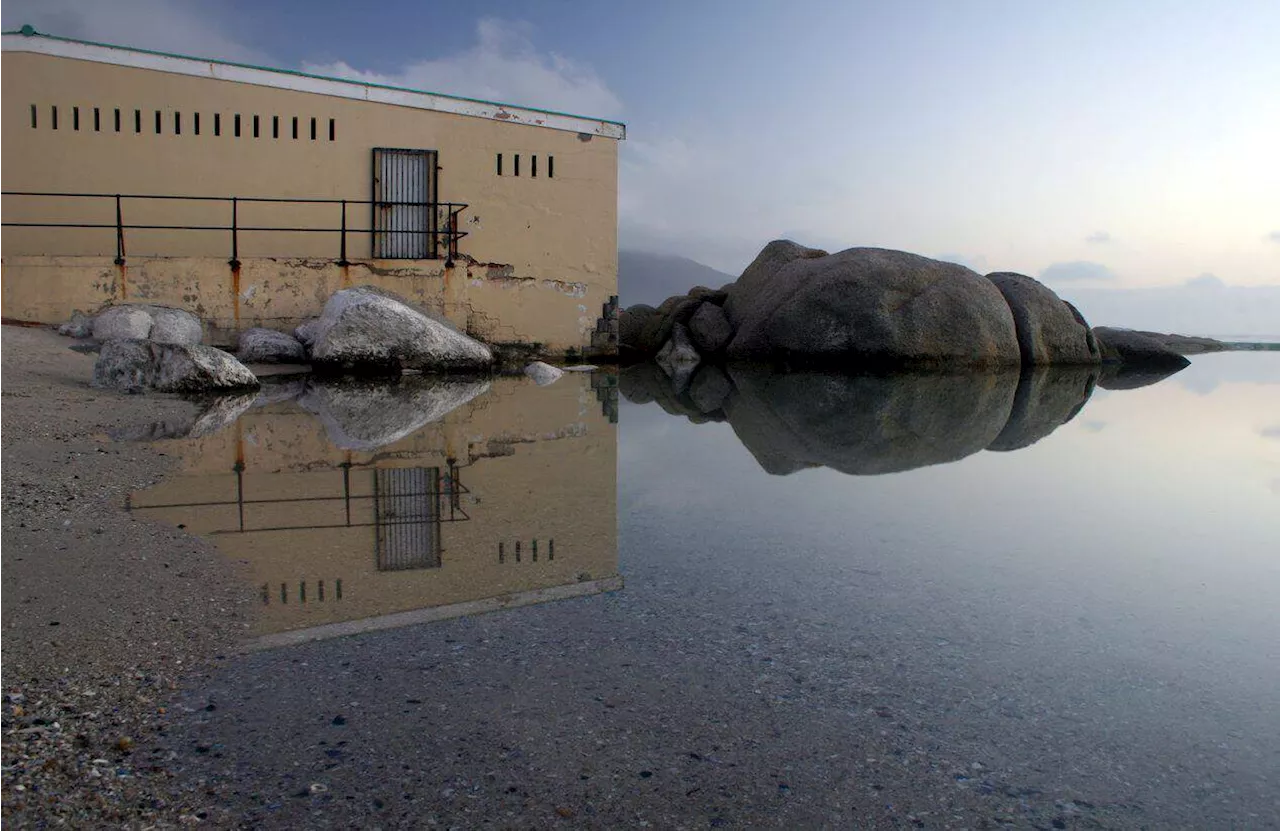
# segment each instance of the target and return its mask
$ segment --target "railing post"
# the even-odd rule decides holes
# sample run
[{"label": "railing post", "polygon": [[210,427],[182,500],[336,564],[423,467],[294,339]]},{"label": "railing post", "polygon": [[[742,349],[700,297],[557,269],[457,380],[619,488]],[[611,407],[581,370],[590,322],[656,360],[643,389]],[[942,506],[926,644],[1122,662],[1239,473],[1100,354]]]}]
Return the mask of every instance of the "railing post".
[{"label": "railing post", "polygon": [[347,240],[346,236],[347,230],[347,202],[344,198],[341,202],[341,235],[340,258],[338,265],[345,267],[349,265],[347,257]]},{"label": "railing post", "polygon": [[125,263],[125,251],[122,220],[122,214],[121,195],[116,193],[115,198],[116,220],[116,233],[117,253],[114,262],[117,266],[123,266]]},{"label": "railing post", "polygon": [[232,227],[231,225],[233,252],[229,264],[232,269],[238,269],[241,264],[238,255],[238,199],[232,196]]}]

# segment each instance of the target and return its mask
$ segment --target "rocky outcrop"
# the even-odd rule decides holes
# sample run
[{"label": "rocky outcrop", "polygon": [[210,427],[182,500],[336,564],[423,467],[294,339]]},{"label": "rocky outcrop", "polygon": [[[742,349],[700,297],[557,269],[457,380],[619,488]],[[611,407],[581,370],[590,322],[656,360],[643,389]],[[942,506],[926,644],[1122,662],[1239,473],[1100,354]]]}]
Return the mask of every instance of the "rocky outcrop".
[{"label": "rocky outcrop", "polygon": [[395,373],[406,368],[428,372],[468,372],[487,371],[493,364],[493,354],[487,346],[377,290],[361,287],[342,290],[331,296],[313,330],[313,343],[310,350],[312,363],[317,370],[330,373],[355,371]]},{"label": "rocky outcrop", "polygon": [[92,334],[93,318],[76,309],[68,321],[60,325],[57,331],[61,335],[74,338],[89,338]]},{"label": "rocky outcrop", "polygon": [[525,367],[524,374],[533,380],[536,385],[541,386],[552,384],[563,376],[564,371],[541,361],[534,362]]},{"label": "rocky outcrop", "polygon": [[[143,304],[120,304],[107,307],[94,316],[89,327],[88,335],[99,341],[135,339],[147,339],[161,343],[192,345],[200,343],[203,335],[201,321],[195,315],[181,309]],[[75,318],[71,324],[67,324],[65,334],[82,331],[84,326],[73,326]]]},{"label": "rocky outcrop", "polygon": [[242,362],[251,363],[302,363],[307,360],[306,351],[302,343],[292,336],[286,333],[263,328],[251,328],[240,333],[238,338],[237,355]]},{"label": "rocky outcrop", "polygon": [[95,387],[133,393],[152,390],[161,392],[192,393],[256,390],[260,385],[255,376],[230,354],[209,346],[156,343],[152,340],[111,340],[104,344],[95,365],[92,383]]},{"label": "rocky outcrop", "polygon": [[422,376],[405,376],[396,383],[365,384],[357,382],[310,382],[306,391],[298,400],[299,405],[319,418],[331,442],[341,449],[369,451],[394,443],[451,412],[489,389],[488,381],[471,379]]},{"label": "rocky outcrop", "polygon": [[815,364],[846,370],[869,368],[986,368],[1019,366],[1020,356],[1012,315],[999,290],[989,281],[962,266],[886,249],[856,248],[830,255],[797,257],[768,275],[753,263],[751,284],[736,286],[730,297],[737,330],[726,351],[729,359]]},{"label": "rocky outcrop", "polygon": [[1177,370],[1188,366],[1190,362],[1178,352],[1146,334],[1131,330],[1106,327],[1097,327],[1093,331],[1098,341],[1100,352],[1103,362],[1123,364],[1132,367],[1145,367],[1151,369]]},{"label": "rocky outcrop", "polygon": [[1097,343],[1089,326],[1075,307],[1063,301],[1048,287],[1028,276],[1010,272],[999,272],[986,275],[1003,296],[1013,316],[1022,367],[1053,365],[1096,365],[1100,359]]},{"label": "rocky outcrop", "polygon": [[687,327],[692,341],[701,354],[716,355],[724,349],[733,335],[733,330],[721,307],[711,302],[703,302],[691,317]]}]

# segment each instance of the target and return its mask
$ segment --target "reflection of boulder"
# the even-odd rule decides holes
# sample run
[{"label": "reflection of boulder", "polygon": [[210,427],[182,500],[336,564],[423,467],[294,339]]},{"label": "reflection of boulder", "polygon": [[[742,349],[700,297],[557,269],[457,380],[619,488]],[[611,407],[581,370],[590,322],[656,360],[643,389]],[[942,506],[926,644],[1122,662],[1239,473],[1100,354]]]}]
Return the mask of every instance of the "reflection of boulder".
[{"label": "reflection of boulder", "polygon": [[115,441],[141,441],[146,442],[166,439],[189,438],[199,438],[217,433],[234,423],[240,416],[254,405],[258,397],[254,394],[234,394],[201,399],[196,402],[200,405],[200,410],[192,417],[183,417],[112,430],[107,434]]},{"label": "reflection of boulder", "polygon": [[319,418],[332,444],[343,449],[368,451],[393,443],[413,433],[487,391],[490,387],[488,380],[422,376],[405,376],[393,383],[330,383],[311,381],[307,390],[298,400],[299,405]]},{"label": "reflection of boulder", "polygon": [[1136,389],[1157,383],[1181,371],[1185,366],[1155,366],[1107,363],[1102,366],[1098,385],[1104,389],[1116,391]]},{"label": "reflection of boulder", "polygon": [[1047,436],[1078,413],[1091,395],[1098,378],[1098,367],[1042,367],[1022,371],[1010,415],[1004,428],[987,449],[995,451],[1010,451],[1026,447]]},{"label": "reflection of boulder", "polygon": [[730,373],[736,389],[725,408],[734,430],[768,473],[783,474],[818,465],[857,475],[889,473],[958,460],[988,447],[1007,425],[1017,388],[1018,376],[1012,372],[967,375],[907,374],[888,376],[851,376],[808,373],[774,374],[734,367]]},{"label": "reflection of boulder", "polygon": [[682,391],[687,387],[693,372],[701,360],[698,352],[691,342],[687,328],[681,324],[676,324],[671,328],[670,338],[655,357],[656,363],[670,376],[677,391]]},{"label": "reflection of boulder", "polygon": [[[672,380],[652,360],[624,368],[618,375],[618,390],[630,402],[640,404],[655,402],[667,413],[688,418],[696,423],[723,420],[723,413],[718,410],[704,411],[684,388],[677,391]],[[701,403],[707,403],[705,397]]]}]

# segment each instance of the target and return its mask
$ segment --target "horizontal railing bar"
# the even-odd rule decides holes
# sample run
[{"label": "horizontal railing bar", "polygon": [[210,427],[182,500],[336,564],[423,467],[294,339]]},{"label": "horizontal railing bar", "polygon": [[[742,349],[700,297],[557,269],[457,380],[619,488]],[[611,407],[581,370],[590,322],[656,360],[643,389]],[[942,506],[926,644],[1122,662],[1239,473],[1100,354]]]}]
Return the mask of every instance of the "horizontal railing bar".
[{"label": "horizontal railing bar", "polygon": [[182,195],[132,194],[80,193],[14,191],[0,191],[0,195],[11,196],[93,198],[149,199],[162,200],[230,202],[234,200],[243,202],[305,204],[340,204],[344,202],[354,205],[384,205],[426,207],[430,206],[454,208],[459,212],[470,206],[465,203],[417,201],[411,202],[330,198],[246,197],[196,196]]},{"label": "horizontal railing bar", "polygon": [[[10,222],[0,222],[5,227],[63,228],[94,229],[159,230],[232,231],[234,226],[183,226],[177,225],[107,224]],[[243,232],[327,233],[340,233],[344,228],[335,228],[252,226],[236,225],[234,229]],[[435,231],[427,230],[412,230],[378,231],[379,233],[400,234],[436,235],[442,237],[460,239],[470,232],[439,229]],[[369,233],[375,229],[349,227],[344,229],[349,233]]]},{"label": "horizontal railing bar", "polygon": [[[240,501],[234,500],[190,503],[171,503],[152,505],[137,505],[130,507],[131,512],[165,508],[192,507],[219,507],[235,505],[247,505],[294,503],[359,500],[367,500],[376,498],[374,494],[362,495],[319,497],[306,497],[246,500]],[[454,496],[471,492],[468,490],[448,491],[395,494],[393,498],[411,498],[437,496]]]}]

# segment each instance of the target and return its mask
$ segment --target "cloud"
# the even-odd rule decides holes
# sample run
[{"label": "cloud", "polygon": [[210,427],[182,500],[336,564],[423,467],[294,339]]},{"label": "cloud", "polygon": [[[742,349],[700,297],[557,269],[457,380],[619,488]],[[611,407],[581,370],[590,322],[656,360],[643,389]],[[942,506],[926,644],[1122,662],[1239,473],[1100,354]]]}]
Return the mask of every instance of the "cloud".
[{"label": "cloud", "polygon": [[1085,241],[1089,243],[1099,244],[1112,242],[1113,238],[1108,231],[1099,231],[1094,232],[1087,237]]},{"label": "cloud", "polygon": [[1266,238],[1271,242],[1280,243],[1280,230],[1276,230],[1268,234]]},{"label": "cloud", "polygon": [[66,37],[252,64],[272,63],[266,54],[243,43],[232,34],[235,23],[230,14],[219,15],[214,5],[176,0],[112,0],[108,2],[78,2],[74,0],[9,0],[3,7],[3,26],[6,31],[30,24],[39,32]]},{"label": "cloud", "polygon": [[1280,425],[1264,428],[1260,431],[1260,435],[1265,438],[1280,440]]},{"label": "cloud", "polygon": [[362,70],[342,61],[324,64],[304,63],[301,69],[305,72],[367,82],[599,117],[615,117],[623,110],[621,102],[591,67],[560,55],[539,53],[533,45],[534,28],[531,24],[488,17],[476,23],[476,44],[451,56],[410,61],[396,72],[384,73]]},{"label": "cloud", "polygon": [[1049,282],[1114,281],[1118,278],[1108,267],[1100,263],[1089,261],[1071,261],[1052,264],[1041,271],[1039,276],[1042,281]]},{"label": "cloud", "polygon": [[1216,276],[1210,273],[1205,273],[1193,278],[1187,280],[1184,285],[1191,288],[1202,288],[1209,289],[1226,288],[1226,283]]}]

